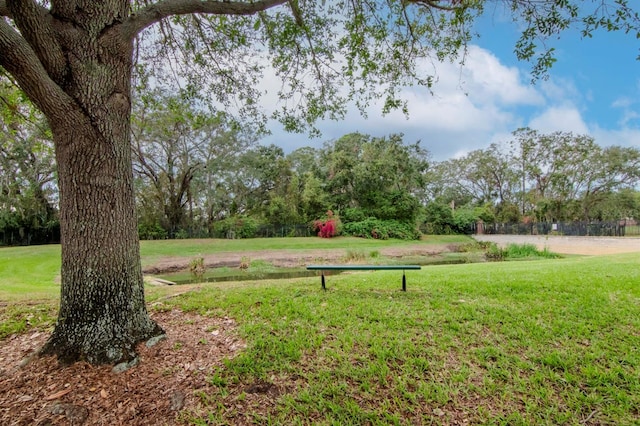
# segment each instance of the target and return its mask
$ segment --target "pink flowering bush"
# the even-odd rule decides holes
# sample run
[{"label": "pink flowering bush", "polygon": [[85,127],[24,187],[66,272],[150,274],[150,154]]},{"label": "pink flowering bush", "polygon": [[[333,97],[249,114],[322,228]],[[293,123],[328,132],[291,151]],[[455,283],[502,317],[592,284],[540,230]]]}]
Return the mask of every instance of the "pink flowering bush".
[{"label": "pink flowering bush", "polygon": [[322,238],[331,238],[335,236],[339,233],[339,218],[335,216],[333,212],[330,209],[327,213],[326,218],[314,221],[313,225],[314,229],[318,232],[318,236]]}]

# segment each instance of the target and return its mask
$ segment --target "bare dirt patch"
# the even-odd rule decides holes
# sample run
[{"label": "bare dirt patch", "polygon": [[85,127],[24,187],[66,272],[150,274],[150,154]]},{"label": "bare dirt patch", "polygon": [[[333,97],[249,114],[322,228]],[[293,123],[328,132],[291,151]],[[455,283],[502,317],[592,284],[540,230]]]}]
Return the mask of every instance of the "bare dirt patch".
[{"label": "bare dirt patch", "polygon": [[[348,249],[337,250],[333,249],[324,249],[320,250],[275,250],[232,252],[224,252],[203,256],[205,268],[228,267],[239,267],[244,259],[255,260],[263,260],[279,267],[300,267],[312,263],[318,263],[341,262],[347,255]],[[407,246],[383,248],[377,251],[382,255],[389,257],[418,256],[434,256],[450,250],[451,244],[416,244]],[[186,270],[189,268],[189,264],[192,258],[182,257],[167,257],[143,268],[144,274],[156,274]]]},{"label": "bare dirt patch", "polygon": [[563,254],[596,255],[616,254],[640,252],[640,238],[628,237],[591,237],[567,236],[524,235],[477,235],[473,237],[479,241],[491,241],[503,247],[509,244],[534,244],[540,250],[547,249],[553,252]]}]

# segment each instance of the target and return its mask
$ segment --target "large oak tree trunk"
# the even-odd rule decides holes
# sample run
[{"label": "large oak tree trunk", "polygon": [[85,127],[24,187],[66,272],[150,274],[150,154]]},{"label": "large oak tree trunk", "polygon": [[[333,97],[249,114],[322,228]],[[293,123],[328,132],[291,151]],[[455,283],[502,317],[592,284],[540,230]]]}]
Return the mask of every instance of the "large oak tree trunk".
[{"label": "large oak tree trunk", "polygon": [[71,140],[56,145],[66,147],[58,150],[62,248],[61,289],[61,300],[58,323],[43,353],[56,353],[62,362],[71,362],[83,359],[93,363],[113,363],[129,360],[134,357],[136,343],[163,332],[150,318],[146,311],[137,235],[137,223],[132,185],[130,152],[127,139],[119,136],[107,141],[90,128],[70,131]]},{"label": "large oak tree trunk", "polygon": [[268,0],[243,2],[213,1],[166,1],[138,4],[137,13],[131,14],[130,0],[64,0],[47,2],[18,0],[0,0],[0,66],[15,78],[16,82],[48,119],[54,137],[59,177],[62,254],[62,281],[60,313],[54,332],[41,352],[57,354],[61,360],[69,362],[83,359],[93,363],[114,363],[128,360],[135,356],[136,343],[164,332],[150,318],[146,310],[138,246],[130,145],[131,84],[133,40],[145,28],[173,15],[200,13],[239,15],[253,14],[283,4],[287,0]]},{"label": "large oak tree trunk", "polygon": [[[53,334],[43,349],[43,354],[56,354],[63,363],[84,360],[96,364],[128,361],[135,357],[135,347],[138,342],[163,333],[162,329],[150,319],[145,305],[134,197],[130,137],[130,120],[131,42],[108,36],[108,32],[85,27],[84,31],[61,31],[60,38],[68,60],[68,76],[64,90],[75,101],[69,104],[68,116],[75,118],[60,122],[50,121],[55,143],[59,177],[62,256],[61,279],[61,299],[59,315]],[[94,7],[109,7],[108,2],[96,3]],[[102,29],[106,24],[98,21],[95,28]]]},{"label": "large oak tree trunk", "polygon": [[63,363],[84,360],[95,364],[127,361],[135,357],[135,344],[164,332],[149,317],[146,309],[137,235],[137,224],[132,184],[130,153],[127,138],[117,137],[111,140],[106,140],[96,135],[93,129],[76,129],[69,132],[71,140],[56,145],[66,147],[58,150],[62,251],[61,281],[62,285],[59,316],[53,333],[42,352],[46,354],[56,354]]}]

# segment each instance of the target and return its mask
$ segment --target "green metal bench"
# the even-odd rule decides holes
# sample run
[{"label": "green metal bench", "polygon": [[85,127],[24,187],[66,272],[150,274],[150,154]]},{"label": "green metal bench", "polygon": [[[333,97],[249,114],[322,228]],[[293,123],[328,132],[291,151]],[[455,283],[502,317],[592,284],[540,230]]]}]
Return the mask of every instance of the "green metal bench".
[{"label": "green metal bench", "polygon": [[321,281],[322,289],[326,291],[325,278],[325,271],[338,270],[403,270],[402,283],[402,291],[406,291],[406,279],[405,270],[417,270],[421,269],[421,265],[308,265],[306,269],[309,270],[317,270],[321,271]]}]

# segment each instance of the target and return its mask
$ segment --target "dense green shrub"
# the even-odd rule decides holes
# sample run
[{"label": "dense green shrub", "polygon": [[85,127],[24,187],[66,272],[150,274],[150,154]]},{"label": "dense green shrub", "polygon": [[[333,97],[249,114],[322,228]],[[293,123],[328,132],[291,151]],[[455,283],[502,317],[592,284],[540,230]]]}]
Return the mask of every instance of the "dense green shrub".
[{"label": "dense green shrub", "polygon": [[435,202],[431,202],[424,208],[424,227],[423,231],[429,234],[436,235],[445,235],[454,233],[453,214],[450,206],[442,203]]},{"label": "dense green shrub", "polygon": [[505,251],[494,243],[490,243],[489,247],[486,250],[485,254],[485,258],[490,261],[501,261],[505,259]]},{"label": "dense green shrub", "polygon": [[51,209],[46,212],[11,211],[8,209],[0,209],[0,246],[5,245],[27,245],[36,244],[59,243],[60,239],[60,225],[57,216],[57,212]]},{"label": "dense green shrub", "polygon": [[455,233],[459,233],[463,234],[468,232],[478,220],[478,215],[475,209],[470,207],[463,207],[453,211],[453,222],[452,227]]},{"label": "dense green shrub", "polygon": [[455,209],[450,205],[439,202],[431,202],[425,207],[422,218],[423,222],[422,228],[425,233],[445,235],[448,234],[469,234],[474,232],[475,224],[481,220],[487,223],[491,223],[495,221],[495,216],[490,207],[486,205],[476,207],[469,205],[459,207]]},{"label": "dense green shrub", "polygon": [[504,250],[506,258],[514,259],[521,258],[525,258],[529,257],[536,258],[542,257],[543,258],[557,258],[561,256],[551,252],[545,247],[543,251],[538,250],[534,244],[509,244]]},{"label": "dense green shrub", "polygon": [[522,216],[520,210],[520,206],[512,203],[500,203],[496,208],[496,212],[494,221],[483,219],[484,222],[488,223],[492,222],[505,223],[518,223],[522,221]]},{"label": "dense green shrub", "polygon": [[176,239],[187,239],[191,237],[191,236],[188,230],[184,229],[179,229],[174,233],[173,238]]},{"label": "dense green shrub", "polygon": [[168,235],[166,230],[158,223],[140,223],[138,226],[139,239],[144,240],[153,240],[166,239]]},{"label": "dense green shrub", "polygon": [[256,236],[259,224],[255,219],[248,217],[233,217],[220,220],[215,222],[212,227],[212,233],[215,238],[224,238],[235,239],[252,238]]},{"label": "dense green shrub", "polygon": [[407,240],[414,240],[419,239],[421,235],[414,225],[394,220],[381,220],[373,218],[369,218],[363,221],[347,223],[343,225],[343,234],[366,238],[383,239],[387,239],[391,238]]},{"label": "dense green shrub", "polygon": [[416,197],[409,193],[402,191],[392,191],[388,192],[373,192],[368,201],[369,206],[363,209],[369,216],[378,218],[382,220],[392,220],[399,221],[403,223],[410,223],[415,221],[421,209],[420,203]]},{"label": "dense green shrub", "polygon": [[504,249],[499,247],[494,243],[491,243],[486,250],[485,255],[486,259],[490,261],[500,261],[510,259],[520,259],[529,258],[536,259],[543,258],[552,259],[562,257],[556,253],[550,252],[546,247],[542,250],[538,250],[536,246],[532,244],[509,244]]},{"label": "dense green shrub", "polygon": [[340,212],[341,219],[345,222],[358,222],[366,220],[367,216],[363,210],[359,208],[346,208]]}]

